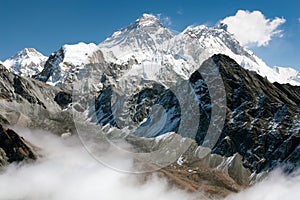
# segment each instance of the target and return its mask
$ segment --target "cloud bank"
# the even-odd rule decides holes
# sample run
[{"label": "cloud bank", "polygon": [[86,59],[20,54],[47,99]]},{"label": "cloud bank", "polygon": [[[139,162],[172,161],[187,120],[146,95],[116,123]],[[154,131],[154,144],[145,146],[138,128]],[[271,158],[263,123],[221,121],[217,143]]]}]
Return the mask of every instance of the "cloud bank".
[{"label": "cloud bank", "polygon": [[226,24],[227,24],[227,30],[235,36],[236,38],[242,45],[247,46],[255,45],[258,46],[267,46],[273,37],[282,37],[282,30],[278,29],[280,25],[284,24],[287,21],[283,18],[277,17],[273,19],[268,19],[259,11],[255,11],[251,12],[246,10],[240,10],[233,16],[227,17],[220,22]]},{"label": "cloud bank", "polygon": [[[102,165],[90,156],[77,138],[70,137],[66,139],[62,139],[58,137],[42,131],[34,132],[27,131],[21,134],[34,144],[43,148],[42,154],[45,155],[36,162],[22,165],[10,165],[4,173],[0,174],[0,200],[20,199],[25,200],[80,200],[84,199],[89,200],[118,200],[122,199],[139,200],[151,200],[155,199],[162,200],[196,200],[195,195],[169,187],[166,180],[160,179],[154,176],[145,183],[140,180],[136,175],[121,173],[113,170]],[[127,160],[120,159],[115,161],[129,165],[133,164]],[[113,157],[110,159],[117,159]]]},{"label": "cloud bank", "polygon": [[[44,156],[37,161],[33,163],[19,165],[15,164],[9,166],[4,172],[0,172],[0,200],[18,199],[29,200],[80,200],[84,199],[91,200],[118,200],[122,199],[139,200],[151,200],[155,199],[160,200],[203,200],[196,194],[189,193],[185,191],[170,187],[165,179],[158,178],[154,176],[146,182],[142,181],[135,175],[126,174],[115,171],[102,165],[91,157],[84,148],[78,139],[74,137],[63,139],[45,132],[39,131],[23,131],[23,136],[36,145],[43,147],[42,153]],[[287,177],[276,171],[266,180],[260,183],[255,186],[240,193],[226,198],[226,200],[280,200],[285,199],[294,200],[298,200],[300,195],[300,176]],[[116,162],[123,162],[129,167],[133,163],[119,158]],[[117,159],[113,155],[111,159]]]}]

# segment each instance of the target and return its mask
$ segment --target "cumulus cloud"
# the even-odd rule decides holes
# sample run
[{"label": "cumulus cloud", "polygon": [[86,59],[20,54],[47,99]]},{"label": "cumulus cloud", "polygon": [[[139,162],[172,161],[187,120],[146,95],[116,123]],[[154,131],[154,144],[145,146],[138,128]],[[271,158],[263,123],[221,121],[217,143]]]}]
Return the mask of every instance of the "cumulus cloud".
[{"label": "cumulus cloud", "polygon": [[239,10],[236,15],[227,17],[220,22],[226,24],[227,24],[227,30],[234,35],[239,42],[243,45],[248,46],[254,45],[261,46],[267,46],[273,37],[277,36],[278,37],[283,37],[282,30],[278,29],[280,25],[284,24],[287,21],[283,18],[276,17],[273,19],[268,19],[259,11],[255,11],[251,12],[246,10]]}]

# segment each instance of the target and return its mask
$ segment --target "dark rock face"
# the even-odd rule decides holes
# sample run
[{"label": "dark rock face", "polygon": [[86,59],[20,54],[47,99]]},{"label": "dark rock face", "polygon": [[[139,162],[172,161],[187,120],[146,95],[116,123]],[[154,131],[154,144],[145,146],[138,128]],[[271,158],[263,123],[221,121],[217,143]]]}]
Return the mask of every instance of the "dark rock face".
[{"label": "dark rock face", "polygon": [[[76,66],[73,64],[64,60],[66,55],[66,51],[65,47],[61,47],[58,51],[53,52],[49,57],[44,66],[44,69],[39,73],[33,76],[32,78],[36,79],[43,82],[51,82],[53,86],[54,85],[63,88],[73,89],[71,85],[73,81],[77,79],[77,75],[81,76],[79,71],[81,71],[82,70],[83,64],[78,65]],[[90,64],[94,64],[99,63],[103,64],[104,62],[104,58],[102,53],[100,50],[96,50],[90,55],[89,55],[88,59]]]},{"label": "dark rock face", "polygon": [[[145,126],[155,120],[154,116],[151,120],[149,117],[150,113],[149,106],[150,108],[155,105],[159,105],[165,110],[166,114],[166,122],[164,126],[157,132],[155,134],[147,135],[144,133],[137,132],[136,134],[142,136],[155,137],[170,132],[177,132],[178,130],[180,119],[180,112],[181,112],[178,100],[175,95],[171,90],[165,88],[161,85],[157,84],[153,84],[153,88],[146,88],[140,92],[133,96],[131,104],[136,106],[131,106],[131,112],[133,113],[132,120],[137,123],[141,123],[147,117],[147,121],[141,124],[141,127]],[[159,109],[152,111],[159,113],[160,111]]]},{"label": "dark rock face", "polygon": [[[284,162],[288,162],[289,156],[293,155],[293,158],[297,157],[296,149],[299,145],[299,110],[297,96],[298,87],[275,85],[253,72],[249,72],[238,65],[235,61],[224,55],[216,55],[211,58],[219,68],[221,74],[224,82],[227,98],[227,112],[225,125],[223,129],[222,134],[212,152],[227,156],[230,156],[237,152],[243,156],[244,165],[253,171],[258,172],[272,168]],[[202,64],[206,65],[207,61]],[[300,159],[299,153],[297,158]]]},{"label": "dark rock face", "polygon": [[97,119],[97,122],[105,125],[106,124],[110,124],[114,126],[118,126],[117,125],[114,118],[112,114],[111,107],[111,101],[112,89],[109,85],[109,87],[105,88],[97,98],[95,102],[95,107]]},{"label": "dark rock face", "polygon": [[36,75],[35,75],[32,77],[43,82],[45,82],[51,77],[49,76],[54,76],[54,77],[58,76],[59,77],[61,72],[59,67],[55,65],[55,63],[59,63],[63,61],[64,57],[64,54],[63,49],[61,49],[57,51],[50,55],[44,66],[44,68],[41,72]]},{"label": "dark rock face", "polygon": [[274,86],[275,86],[283,92],[285,93],[288,98],[295,102],[298,106],[299,108],[300,104],[300,86],[293,86],[289,84],[280,84],[276,82],[275,84],[274,82]]},{"label": "dark rock face", "polygon": [[13,85],[15,94],[17,94],[24,98],[26,100],[31,104],[36,104],[40,105],[44,108],[46,108],[45,106],[37,96],[32,93],[34,92],[32,84],[29,82],[22,81],[21,77],[15,76],[13,80]]},{"label": "dark rock face", "polygon": [[2,161],[2,166],[8,163],[9,163],[31,159],[32,160],[36,160],[38,156],[34,149],[34,147],[12,130],[10,129],[4,128],[1,124],[0,126],[0,167],[1,165],[1,159]]},{"label": "dark rock face", "polygon": [[63,110],[64,109],[68,107],[67,106],[71,103],[72,103],[72,96],[71,92],[61,91],[62,92],[58,92],[55,96],[54,101],[58,103],[56,104],[59,104]]},{"label": "dark rock face", "polygon": [[[147,137],[155,137],[169,132],[173,132],[178,130],[180,119],[180,108],[178,100],[172,91],[157,83],[153,82],[150,87],[146,87],[142,90],[131,96],[130,100],[130,106],[128,111],[131,119],[133,123],[137,125],[141,123],[141,127],[145,127],[152,123],[155,124],[155,123],[151,117],[154,114],[159,114],[160,110],[158,109],[151,112],[151,108],[155,105],[159,105],[165,110],[166,114],[166,119],[167,123],[162,127],[160,131],[153,134],[148,134],[143,131],[137,131],[136,134],[140,136]],[[113,87],[109,86],[107,88],[103,89],[99,96],[97,97],[95,105],[96,114],[97,118],[97,122],[104,125],[109,124],[116,127],[122,128],[129,124],[127,124],[121,121],[116,122],[115,115],[112,110],[111,99]],[[147,120],[143,122],[144,119],[148,119]]]}]

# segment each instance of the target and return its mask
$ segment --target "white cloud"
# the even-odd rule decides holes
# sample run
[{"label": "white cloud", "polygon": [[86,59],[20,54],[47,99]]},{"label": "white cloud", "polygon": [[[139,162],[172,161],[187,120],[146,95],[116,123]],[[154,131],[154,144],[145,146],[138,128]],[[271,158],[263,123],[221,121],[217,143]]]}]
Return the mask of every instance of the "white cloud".
[{"label": "white cloud", "polygon": [[300,22],[300,18],[298,18],[299,23]]},{"label": "white cloud", "polygon": [[177,13],[179,15],[183,15],[183,11],[184,10],[181,9],[177,10],[176,14]]},{"label": "white cloud", "polygon": [[158,19],[166,26],[168,26],[172,25],[172,23],[171,18],[167,16],[163,16],[162,14],[157,14]]},{"label": "white cloud", "polygon": [[282,30],[278,29],[278,27],[287,21],[283,18],[277,17],[273,19],[268,19],[259,11],[255,11],[251,12],[246,10],[239,10],[235,16],[230,16],[225,18],[220,22],[227,24],[228,28],[227,30],[234,35],[239,42],[243,45],[247,46],[252,45],[263,46],[267,46],[272,38],[273,36],[282,37]]},{"label": "white cloud", "polygon": [[[60,200],[77,200],[86,199],[90,200],[107,199],[114,200],[125,199],[136,200],[138,199],[151,200],[155,199],[160,200],[201,200],[197,194],[192,194],[186,191],[181,190],[169,186],[166,180],[154,176],[144,183],[136,175],[117,172],[99,163],[90,156],[77,137],[72,136],[63,140],[58,137],[43,131],[30,131],[22,128],[20,133],[27,139],[34,144],[41,145],[43,156],[38,161],[23,165],[17,164],[13,164],[0,173],[0,200],[9,199],[27,199]],[[284,199],[295,200],[299,199],[300,191],[300,175],[288,177],[275,170],[268,178],[254,186],[245,190],[238,194],[234,194],[224,200],[280,200]],[[127,159],[109,154],[107,151],[109,157],[117,162],[127,165]],[[130,165],[134,164],[132,159]]]}]

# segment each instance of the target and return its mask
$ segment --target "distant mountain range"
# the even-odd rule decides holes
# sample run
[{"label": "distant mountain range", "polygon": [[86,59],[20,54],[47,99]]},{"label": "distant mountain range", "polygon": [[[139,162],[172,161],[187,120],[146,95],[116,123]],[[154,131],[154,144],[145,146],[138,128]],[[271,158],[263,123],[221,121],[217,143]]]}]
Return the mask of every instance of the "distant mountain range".
[{"label": "distant mountain range", "polygon": [[128,26],[117,31],[104,41],[98,45],[81,43],[72,45],[64,45],[57,51],[53,53],[47,58],[33,48],[26,48],[2,63],[12,72],[25,76],[33,76],[40,80],[45,81],[54,85],[61,84],[79,68],[89,63],[96,62],[91,54],[101,51],[104,55],[106,62],[120,64],[124,64],[133,61],[140,63],[153,63],[170,65],[179,75],[186,78],[200,66],[203,61],[215,54],[221,53],[229,56],[246,69],[257,72],[260,76],[267,77],[270,82],[289,83],[292,85],[300,85],[300,73],[296,70],[291,68],[277,67],[270,67],[261,59],[252,52],[239,44],[239,43],[230,33],[226,31],[226,26],[220,24],[215,27],[207,27],[203,25],[193,27],[189,26],[183,32],[176,34],[164,27],[157,17],[147,14],[143,14],[140,18]]}]

